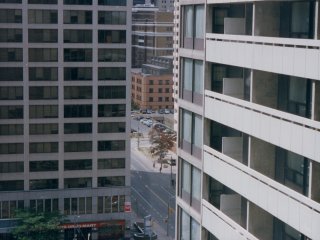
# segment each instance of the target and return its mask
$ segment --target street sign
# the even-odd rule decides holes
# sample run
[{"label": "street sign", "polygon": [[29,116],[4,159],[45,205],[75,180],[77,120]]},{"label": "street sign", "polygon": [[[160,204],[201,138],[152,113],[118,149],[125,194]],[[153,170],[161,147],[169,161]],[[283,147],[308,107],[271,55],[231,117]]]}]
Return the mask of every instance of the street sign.
[{"label": "street sign", "polygon": [[124,212],[131,212],[131,202],[125,202],[124,207]]}]

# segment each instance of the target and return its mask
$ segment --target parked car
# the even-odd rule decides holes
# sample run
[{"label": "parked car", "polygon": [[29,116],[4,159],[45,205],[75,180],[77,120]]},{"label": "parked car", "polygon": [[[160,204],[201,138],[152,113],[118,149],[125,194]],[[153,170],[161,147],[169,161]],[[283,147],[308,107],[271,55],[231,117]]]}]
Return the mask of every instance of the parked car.
[{"label": "parked car", "polygon": [[170,110],[169,109],[165,109],[164,112],[166,114],[170,114]]},{"label": "parked car", "polygon": [[159,109],[158,112],[160,114],[164,114],[165,112],[165,110],[163,109]]},{"label": "parked car", "polygon": [[151,127],[153,123],[153,121],[149,119],[147,119],[144,124],[149,127]]}]

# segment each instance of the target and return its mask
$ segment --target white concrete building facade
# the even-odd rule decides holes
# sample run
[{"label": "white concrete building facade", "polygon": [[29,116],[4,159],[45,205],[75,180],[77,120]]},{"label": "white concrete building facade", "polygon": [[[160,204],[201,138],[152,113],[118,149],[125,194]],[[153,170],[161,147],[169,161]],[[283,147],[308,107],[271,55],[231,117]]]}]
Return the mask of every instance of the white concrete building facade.
[{"label": "white concrete building facade", "polygon": [[203,239],[207,240],[220,239],[320,239],[320,131],[320,104],[320,32],[319,1],[299,1],[179,0],[180,31],[178,57],[179,55],[179,90],[177,103],[178,115],[178,153],[179,159],[177,193],[177,239]]},{"label": "white concrete building facade", "polygon": [[[6,239],[6,223],[14,217],[13,213],[16,208],[30,207],[38,211],[60,211],[69,217],[72,222],[76,222],[84,235],[91,234],[92,239],[119,239],[124,233],[125,227],[130,225],[130,213],[126,213],[130,200],[130,102],[131,90],[130,85],[131,49],[131,17],[132,1],[120,0],[115,1],[111,0],[7,0],[0,3],[0,226],[1,239]],[[73,239],[73,226],[65,225],[65,239]],[[94,228],[88,227],[87,223],[94,224]]]}]

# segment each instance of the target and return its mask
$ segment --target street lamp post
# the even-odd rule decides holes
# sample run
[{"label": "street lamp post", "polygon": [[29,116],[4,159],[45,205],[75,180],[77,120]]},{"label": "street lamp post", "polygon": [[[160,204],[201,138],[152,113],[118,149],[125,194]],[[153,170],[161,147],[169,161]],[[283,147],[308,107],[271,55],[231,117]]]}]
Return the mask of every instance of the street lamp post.
[{"label": "street lamp post", "polygon": [[169,223],[170,209],[170,200],[175,198],[175,196],[173,195],[169,197],[167,204],[167,236],[169,236]]}]

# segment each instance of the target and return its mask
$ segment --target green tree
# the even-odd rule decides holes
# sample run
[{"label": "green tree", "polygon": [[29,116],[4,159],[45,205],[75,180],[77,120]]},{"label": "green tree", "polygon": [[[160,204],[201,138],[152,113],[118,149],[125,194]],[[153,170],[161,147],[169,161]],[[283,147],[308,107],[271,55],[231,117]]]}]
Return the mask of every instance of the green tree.
[{"label": "green tree", "polygon": [[13,229],[12,232],[13,236],[18,240],[55,240],[59,239],[61,229],[60,224],[64,221],[64,217],[60,213],[56,212],[51,213],[47,212],[36,213],[36,212],[29,209],[22,210],[17,210],[15,216],[18,220],[18,226]]},{"label": "green tree", "polygon": [[176,139],[176,135],[171,133],[171,134],[166,132],[160,131],[154,128],[152,128],[149,132],[149,140],[151,144],[150,151],[153,157],[154,156],[158,156],[161,165],[160,169],[162,169],[163,159],[168,152],[170,150],[174,147]]}]

